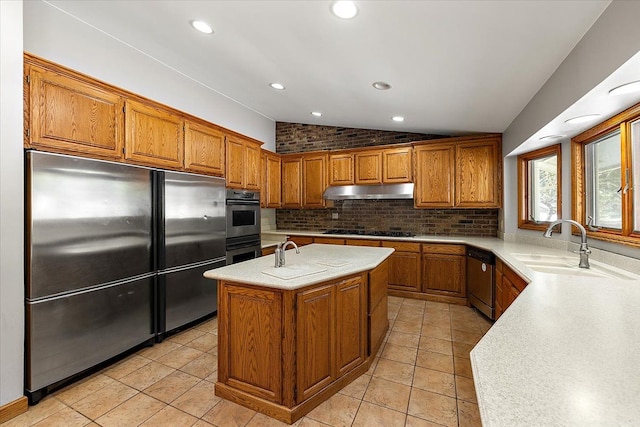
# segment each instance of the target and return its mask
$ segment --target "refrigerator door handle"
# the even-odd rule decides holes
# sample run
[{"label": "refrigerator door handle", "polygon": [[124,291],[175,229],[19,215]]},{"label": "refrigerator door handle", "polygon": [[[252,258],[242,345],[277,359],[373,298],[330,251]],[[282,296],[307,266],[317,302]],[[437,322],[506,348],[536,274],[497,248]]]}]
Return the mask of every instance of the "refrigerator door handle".
[{"label": "refrigerator door handle", "polygon": [[226,262],[226,256],[217,258],[190,264],[178,266],[179,267],[174,267],[167,269],[157,271],[160,274],[167,274],[181,271],[204,266],[221,262]]}]

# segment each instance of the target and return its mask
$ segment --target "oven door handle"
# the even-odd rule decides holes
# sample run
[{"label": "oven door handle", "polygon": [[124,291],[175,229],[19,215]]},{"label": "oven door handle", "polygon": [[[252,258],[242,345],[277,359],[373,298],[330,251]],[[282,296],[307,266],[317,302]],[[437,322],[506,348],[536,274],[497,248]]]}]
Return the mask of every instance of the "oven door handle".
[{"label": "oven door handle", "polygon": [[227,252],[232,251],[241,250],[246,248],[257,247],[261,247],[260,242],[251,242],[247,243],[241,243],[233,245],[227,245],[226,250]]},{"label": "oven door handle", "polygon": [[226,203],[228,206],[239,205],[252,205],[259,206],[260,202],[255,200],[249,200],[234,199],[230,200],[227,200]]}]

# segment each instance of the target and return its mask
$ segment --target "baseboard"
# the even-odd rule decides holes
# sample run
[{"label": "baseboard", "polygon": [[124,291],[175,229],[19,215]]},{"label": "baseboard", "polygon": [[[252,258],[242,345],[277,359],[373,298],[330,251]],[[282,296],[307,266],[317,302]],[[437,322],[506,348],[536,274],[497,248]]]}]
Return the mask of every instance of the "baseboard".
[{"label": "baseboard", "polygon": [[0,424],[5,422],[27,411],[28,409],[28,400],[26,396],[19,397],[20,398],[1,406],[0,409]]}]

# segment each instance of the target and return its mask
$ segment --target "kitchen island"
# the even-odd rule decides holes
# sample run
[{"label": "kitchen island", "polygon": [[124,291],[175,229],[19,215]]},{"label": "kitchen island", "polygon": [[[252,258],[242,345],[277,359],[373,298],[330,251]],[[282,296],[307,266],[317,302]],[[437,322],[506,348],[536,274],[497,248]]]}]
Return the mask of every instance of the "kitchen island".
[{"label": "kitchen island", "polygon": [[299,255],[293,250],[286,251],[286,265],[275,269],[273,256],[267,256],[205,272],[205,277],[218,280],[218,381],[215,387],[216,395],[250,408],[287,423],[293,423],[348,384],[367,371],[381,344],[388,329],[387,308],[388,258],[394,250],[390,248],[364,248],[334,245],[313,244],[300,248]]}]

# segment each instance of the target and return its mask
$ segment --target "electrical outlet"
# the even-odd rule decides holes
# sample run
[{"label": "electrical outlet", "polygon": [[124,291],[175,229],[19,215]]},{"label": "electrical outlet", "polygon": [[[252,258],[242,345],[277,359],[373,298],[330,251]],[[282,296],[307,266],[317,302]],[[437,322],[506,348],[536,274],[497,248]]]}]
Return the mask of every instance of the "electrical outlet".
[{"label": "electrical outlet", "polygon": [[337,212],[333,212],[331,215],[332,219],[337,219],[339,218],[339,214]]}]

